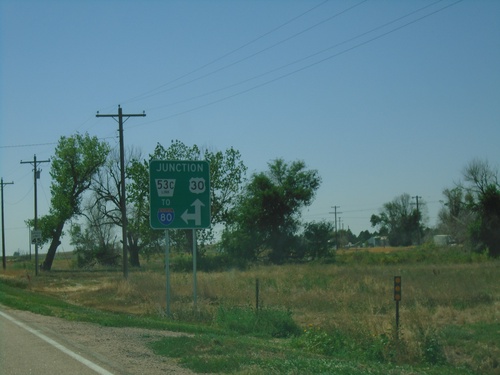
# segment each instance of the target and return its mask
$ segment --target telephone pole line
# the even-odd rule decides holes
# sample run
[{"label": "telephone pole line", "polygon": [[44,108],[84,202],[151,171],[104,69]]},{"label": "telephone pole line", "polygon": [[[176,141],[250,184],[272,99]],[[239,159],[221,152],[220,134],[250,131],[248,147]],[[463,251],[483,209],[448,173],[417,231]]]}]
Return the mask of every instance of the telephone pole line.
[{"label": "telephone pole line", "polygon": [[5,184],[2,177],[0,182],[1,188],[1,210],[2,230],[1,228],[2,234],[2,258],[3,270],[7,269],[6,268],[6,264],[5,245],[5,240],[4,209],[4,187],[5,185],[14,184],[14,182],[6,182]]},{"label": "telephone pole line", "polygon": [[142,114],[123,114],[122,109],[118,104],[118,114],[100,114],[97,111],[96,117],[110,117],[117,121],[119,125],[120,160],[120,188],[121,192],[120,197],[120,207],[122,218],[122,232],[123,254],[123,267],[124,279],[128,278],[128,262],[127,239],[127,229],[126,206],[125,181],[124,151],[123,128],[123,123],[131,117],[146,117],[144,110]]},{"label": "telephone pole line", "polygon": [[335,212],[330,212],[331,215],[333,213],[335,218],[335,223],[334,227],[335,231],[336,247],[338,248],[338,235],[337,218],[337,214],[341,214],[343,212],[339,212],[338,213],[337,208],[340,208],[340,206],[334,206],[330,207],[333,208]]},{"label": "telephone pole line", "polygon": [[416,208],[418,216],[417,228],[418,244],[419,246],[421,241],[420,224],[420,216],[419,203],[419,199],[421,199],[423,198],[419,196],[415,196],[411,198],[414,198],[416,201]]},{"label": "telephone pole line", "polygon": [[421,199],[423,198],[419,196],[415,196],[411,198],[413,198],[416,199],[416,203],[417,211],[419,211],[419,199]]},{"label": "telephone pole line", "polygon": [[[50,159],[47,160],[37,161],[35,153],[33,161],[21,161],[20,164],[30,164],[33,166],[34,176],[34,229],[32,233],[38,230],[37,225],[38,218],[37,205],[37,181],[40,177],[41,170],[37,166],[42,163],[46,163],[50,162]],[[37,237],[35,240],[35,275],[38,276],[39,267],[38,256],[38,243],[39,241]]]}]

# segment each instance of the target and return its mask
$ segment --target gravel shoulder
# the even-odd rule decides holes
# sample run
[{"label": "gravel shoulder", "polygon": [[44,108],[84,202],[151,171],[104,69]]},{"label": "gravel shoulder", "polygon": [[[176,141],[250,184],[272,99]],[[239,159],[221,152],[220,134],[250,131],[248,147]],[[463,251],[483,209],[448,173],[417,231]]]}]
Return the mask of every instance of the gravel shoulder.
[{"label": "gravel shoulder", "polygon": [[175,332],[134,328],[124,328],[104,327],[92,323],[67,321],[63,319],[35,314],[25,311],[13,310],[2,306],[2,310],[16,319],[30,326],[91,361],[105,365],[112,373],[125,375],[146,374],[150,375],[169,374],[195,374],[189,370],[179,367],[174,360],[154,354],[147,344],[165,337],[173,337],[185,334]]}]

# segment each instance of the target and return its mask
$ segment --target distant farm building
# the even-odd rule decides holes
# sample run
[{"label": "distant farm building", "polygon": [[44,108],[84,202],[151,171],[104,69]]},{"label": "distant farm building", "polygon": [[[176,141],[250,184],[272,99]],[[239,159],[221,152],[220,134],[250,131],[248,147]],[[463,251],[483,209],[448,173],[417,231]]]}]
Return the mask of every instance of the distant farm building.
[{"label": "distant farm building", "polygon": [[435,245],[444,246],[448,245],[453,244],[453,241],[450,235],[434,235],[433,238],[433,242]]},{"label": "distant farm building", "polygon": [[387,246],[388,243],[387,238],[386,236],[374,236],[367,240],[367,246],[374,247],[383,247]]}]

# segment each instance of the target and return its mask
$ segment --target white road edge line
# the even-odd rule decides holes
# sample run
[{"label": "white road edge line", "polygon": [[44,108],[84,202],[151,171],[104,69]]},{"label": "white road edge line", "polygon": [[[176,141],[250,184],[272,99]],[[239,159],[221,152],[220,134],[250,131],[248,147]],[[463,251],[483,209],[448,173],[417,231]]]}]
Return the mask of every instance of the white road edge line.
[{"label": "white road edge line", "polygon": [[4,312],[0,311],[0,316],[1,316],[9,320],[13,323],[35,335],[66,354],[88,367],[96,372],[101,375],[114,375],[108,371],[94,363],[88,360],[55,341],[36,330],[21,322],[12,317]]}]

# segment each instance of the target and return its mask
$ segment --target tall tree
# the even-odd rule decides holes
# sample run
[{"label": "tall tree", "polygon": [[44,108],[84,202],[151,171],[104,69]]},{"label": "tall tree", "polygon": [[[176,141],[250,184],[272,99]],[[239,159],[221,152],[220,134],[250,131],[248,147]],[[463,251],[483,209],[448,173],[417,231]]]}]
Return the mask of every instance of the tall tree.
[{"label": "tall tree", "polygon": [[479,159],[474,159],[466,165],[463,171],[463,176],[466,184],[461,187],[469,192],[476,198],[486,193],[490,186],[500,187],[498,179],[498,171],[490,165],[488,161]]},{"label": "tall tree", "polygon": [[410,195],[405,193],[393,199],[393,201],[385,203],[379,215],[372,215],[370,221],[373,227],[378,227],[380,233],[387,233],[389,242],[393,246],[408,246],[416,243],[422,234],[421,219],[421,212],[425,204],[422,202],[418,211],[412,204]]},{"label": "tall tree", "polygon": [[79,267],[88,267],[97,264],[108,265],[113,266],[118,264],[121,257],[114,223],[104,220],[101,213],[102,209],[98,206],[101,204],[93,199],[87,199],[87,206],[82,211],[82,215],[86,217],[86,222],[82,223],[72,223],[70,230],[71,242],[77,255],[77,262]]},{"label": "tall tree", "polygon": [[468,164],[463,172],[464,179],[466,184],[461,188],[465,189],[468,199],[468,205],[474,213],[475,217],[469,228],[472,242],[480,248],[486,248],[491,256],[497,257],[500,256],[500,184],[498,178],[498,170],[492,167],[487,161],[475,159]]},{"label": "tall tree", "polygon": [[84,194],[90,186],[92,177],[104,163],[109,152],[108,143],[100,142],[97,137],[92,137],[87,134],[83,135],[78,134],[68,137],[61,137],[55,150],[55,154],[51,161],[51,169],[50,174],[52,178],[51,187],[51,206],[48,214],[40,219],[40,226],[47,241],[50,241],[49,249],[42,265],[42,270],[50,270],[63,233],[64,225],[75,216],[81,214],[81,203]]},{"label": "tall tree", "polygon": [[477,204],[478,220],[472,231],[472,237],[475,241],[484,245],[492,257],[500,257],[500,190],[494,185],[489,185],[479,199]]},{"label": "tall tree", "polygon": [[304,224],[304,233],[303,235],[306,242],[306,250],[308,255],[314,259],[323,258],[327,257],[329,255],[332,248],[331,241],[334,237],[334,227],[332,223],[325,221],[318,222],[312,222]]},{"label": "tall tree", "polygon": [[[120,157],[118,151],[111,151],[103,167],[94,177],[91,188],[93,192],[93,198],[94,206],[100,211],[100,219],[103,224],[111,223],[118,227],[122,227],[121,201],[123,193],[121,188]],[[126,191],[127,217],[127,245],[130,265],[140,267],[139,252],[148,242],[144,240],[138,221],[141,221],[147,214],[141,205],[142,201],[136,202],[130,198],[131,192],[130,186]],[[133,163],[141,158],[140,151],[129,148],[125,155],[125,178],[129,180],[134,172]]]},{"label": "tall tree", "polygon": [[438,213],[438,230],[443,234],[449,235],[458,243],[463,243],[467,241],[469,237],[469,228],[475,219],[476,215],[472,208],[472,196],[466,192],[466,190],[458,186],[451,189],[446,189],[443,191],[444,199],[444,205]]},{"label": "tall tree", "polygon": [[269,170],[265,172],[254,174],[251,179],[233,212],[233,220],[223,235],[223,245],[226,251],[236,257],[242,257],[248,260],[254,260],[267,252],[268,259],[274,263],[281,263],[291,257],[296,256],[299,248],[297,234],[299,226],[301,209],[311,203],[320,184],[321,178],[316,170],[307,170],[304,161],[298,161],[288,164],[282,159],[277,159],[268,164]]}]

